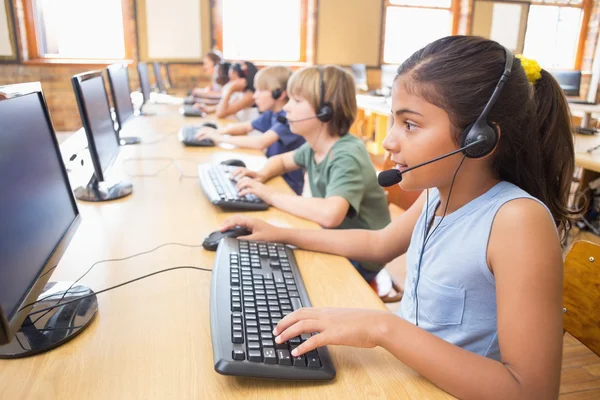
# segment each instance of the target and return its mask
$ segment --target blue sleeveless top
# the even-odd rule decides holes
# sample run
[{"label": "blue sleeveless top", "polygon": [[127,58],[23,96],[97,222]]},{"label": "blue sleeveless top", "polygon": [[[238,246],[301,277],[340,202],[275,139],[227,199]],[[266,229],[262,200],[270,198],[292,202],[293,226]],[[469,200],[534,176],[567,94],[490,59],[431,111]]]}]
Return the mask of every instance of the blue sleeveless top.
[{"label": "blue sleeveless top", "polygon": [[[520,198],[528,198],[544,204],[512,183],[502,181],[482,195],[445,217],[425,247],[417,286],[417,269],[426,224],[424,207],[414,229],[406,259],[406,272],[405,290],[398,315],[410,322],[416,324],[416,309],[415,292],[418,288],[418,325],[427,331],[453,344],[470,351],[500,361],[500,351],[498,343],[495,279],[487,264],[487,248],[493,222],[498,210],[509,201]],[[439,202],[439,191],[433,188],[430,192],[427,218],[430,222]],[[431,234],[440,221],[441,217],[435,217],[427,235]]]}]

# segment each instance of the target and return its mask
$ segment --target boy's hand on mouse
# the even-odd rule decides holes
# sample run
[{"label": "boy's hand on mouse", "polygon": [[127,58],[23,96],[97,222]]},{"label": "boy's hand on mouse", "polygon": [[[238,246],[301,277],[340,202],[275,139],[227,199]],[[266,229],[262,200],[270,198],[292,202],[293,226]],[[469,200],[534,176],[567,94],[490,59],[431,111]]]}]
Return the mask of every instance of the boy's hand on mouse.
[{"label": "boy's hand on mouse", "polygon": [[275,192],[273,190],[257,180],[252,179],[248,177],[244,177],[238,181],[237,185],[238,195],[243,196],[248,194],[252,194],[256,196],[262,200],[267,204],[272,205],[272,196]]},{"label": "boy's hand on mouse", "polygon": [[236,168],[231,174],[232,179],[236,181],[238,181],[245,177],[247,177],[256,180],[261,183],[265,181],[264,176],[262,176],[259,172],[253,171],[243,167],[239,167],[241,168]]},{"label": "boy's hand on mouse", "polygon": [[206,128],[201,128],[197,134],[195,136],[196,140],[209,139],[210,139],[215,143],[219,143],[222,138],[222,137],[218,130],[212,129],[213,128],[204,127]]},{"label": "boy's hand on mouse", "polygon": [[248,240],[255,240],[273,242],[277,242],[282,237],[279,233],[280,229],[261,220],[254,218],[244,216],[238,214],[224,221],[220,229],[222,232],[233,228],[240,225],[253,233],[251,235],[240,237],[241,239]]},{"label": "boy's hand on mouse", "polygon": [[282,343],[302,334],[310,334],[318,332],[305,341],[292,352],[292,356],[298,356],[322,346],[331,345],[342,345],[367,348],[377,347],[379,339],[384,333],[385,325],[381,322],[383,318],[389,317],[391,313],[387,311],[359,309],[324,308],[301,308],[284,317],[277,325],[273,332],[276,343]]},{"label": "boy's hand on mouse", "polygon": [[206,112],[206,106],[204,104],[200,103],[194,103],[193,106],[194,109],[197,109],[201,111]]}]

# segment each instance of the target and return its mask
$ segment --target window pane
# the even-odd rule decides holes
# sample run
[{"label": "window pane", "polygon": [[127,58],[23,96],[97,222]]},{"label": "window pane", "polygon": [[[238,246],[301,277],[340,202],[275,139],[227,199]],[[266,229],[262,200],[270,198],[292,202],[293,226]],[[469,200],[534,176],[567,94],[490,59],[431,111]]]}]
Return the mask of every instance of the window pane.
[{"label": "window pane", "polygon": [[121,0],[34,0],[36,33],[39,40],[39,51],[42,56],[70,58],[121,59],[125,57],[123,22]]},{"label": "window pane", "polygon": [[409,5],[414,6],[435,7],[440,7],[451,8],[451,0],[390,0],[390,4],[397,5]]},{"label": "window pane", "polygon": [[240,60],[287,61],[300,61],[301,11],[301,0],[223,0],[223,51],[225,59]]},{"label": "window pane", "polygon": [[413,53],[427,44],[442,37],[447,36],[451,34],[452,15],[451,11],[443,10],[410,8],[398,7],[388,7],[386,15],[384,54],[384,62],[397,64],[401,63]]},{"label": "window pane", "polygon": [[574,67],[582,18],[582,10],[579,8],[544,6],[531,5],[530,9],[523,53],[528,57],[537,60],[543,68],[556,68],[569,69]]}]

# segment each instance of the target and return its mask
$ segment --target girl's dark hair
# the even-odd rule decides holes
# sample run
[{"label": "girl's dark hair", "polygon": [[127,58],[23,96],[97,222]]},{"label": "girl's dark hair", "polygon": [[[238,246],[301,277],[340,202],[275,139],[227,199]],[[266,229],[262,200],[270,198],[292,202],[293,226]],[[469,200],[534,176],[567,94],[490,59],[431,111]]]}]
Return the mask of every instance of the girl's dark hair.
[{"label": "girl's dark hair", "polygon": [[217,84],[223,86],[229,82],[229,70],[231,66],[231,63],[227,61],[223,60],[218,64],[216,71],[216,76],[215,80]]},{"label": "girl's dark hair", "polygon": [[[545,70],[541,70],[541,77],[534,84],[530,84],[519,59],[515,57],[513,61],[512,73],[487,119],[499,125],[501,133],[498,145],[493,156],[493,171],[499,179],[513,183],[541,201],[549,208],[560,232],[565,235],[577,212],[568,208],[568,198],[574,170],[574,149],[569,110],[564,94],[555,79]],[[505,52],[503,47],[495,41],[473,36],[450,36],[435,41],[415,53],[398,68],[398,76],[405,75],[409,78],[406,85],[408,90],[447,112],[454,129],[456,144],[464,129],[477,119],[490,97],[502,74],[505,63]]]},{"label": "girl's dark hair", "polygon": [[217,50],[212,50],[208,52],[207,52],[205,56],[207,58],[211,60],[215,66],[219,64],[223,58],[221,53]]}]

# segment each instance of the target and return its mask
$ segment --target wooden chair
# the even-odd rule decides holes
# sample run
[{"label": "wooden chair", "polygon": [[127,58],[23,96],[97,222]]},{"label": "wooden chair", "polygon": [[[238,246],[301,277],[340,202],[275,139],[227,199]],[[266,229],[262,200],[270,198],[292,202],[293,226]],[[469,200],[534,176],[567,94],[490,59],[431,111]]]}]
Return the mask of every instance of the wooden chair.
[{"label": "wooden chair", "polygon": [[570,334],[595,353],[600,356],[600,246],[594,243],[583,241],[577,241],[567,255],[564,264],[563,320],[565,331]]}]

